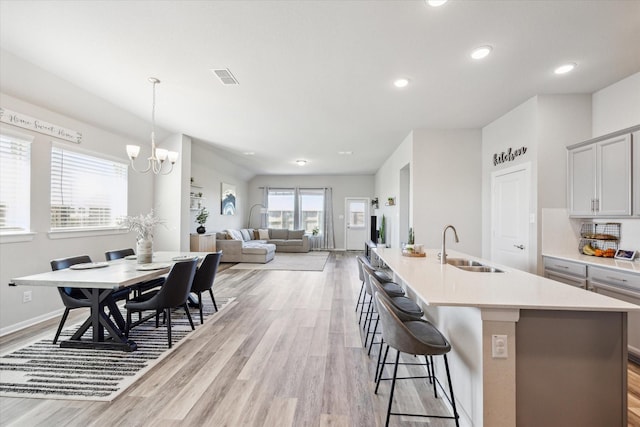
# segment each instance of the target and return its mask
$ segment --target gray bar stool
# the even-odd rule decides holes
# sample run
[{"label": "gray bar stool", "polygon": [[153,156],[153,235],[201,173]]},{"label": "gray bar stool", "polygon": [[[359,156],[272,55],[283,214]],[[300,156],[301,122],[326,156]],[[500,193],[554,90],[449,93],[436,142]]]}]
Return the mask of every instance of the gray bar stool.
[{"label": "gray bar stool", "polygon": [[[459,415],[456,408],[448,362],[446,354],[450,351],[451,347],[449,343],[436,327],[426,320],[401,321],[386,298],[379,292],[374,295],[382,328],[382,337],[388,346],[382,363],[385,364],[389,345],[397,350],[393,373],[385,426],[389,426],[390,415],[449,419],[453,419],[457,427],[459,427]],[[434,391],[437,383],[441,388],[445,397],[449,400],[454,412],[454,416],[447,416],[424,414],[413,414],[392,412],[392,405],[396,379],[423,378],[425,377],[409,377],[397,378],[397,372],[399,363],[400,353],[405,353],[415,355],[421,355],[430,357],[443,355],[449,387],[450,398],[444,391],[435,374],[435,369],[432,370],[433,374],[428,376],[434,381]],[[382,375],[382,372],[378,377],[375,392],[377,394]]]},{"label": "gray bar stool", "polygon": [[362,255],[358,255],[357,259],[358,267],[359,278],[362,283],[359,294],[355,310],[357,312],[359,306],[361,309],[359,320],[359,324],[361,324],[364,310],[364,306],[366,298],[365,285],[365,275],[363,266],[365,265],[371,270],[375,272],[374,274],[377,276],[382,283],[388,283],[393,282],[393,279],[385,272],[377,269],[371,265],[369,261],[366,257]]}]

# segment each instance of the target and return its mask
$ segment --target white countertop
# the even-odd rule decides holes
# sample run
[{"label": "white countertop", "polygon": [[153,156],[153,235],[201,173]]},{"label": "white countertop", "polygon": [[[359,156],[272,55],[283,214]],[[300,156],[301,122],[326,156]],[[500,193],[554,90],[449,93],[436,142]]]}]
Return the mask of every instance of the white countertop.
[{"label": "white countertop", "polygon": [[458,252],[448,250],[449,258],[462,258],[475,260],[483,264],[502,269],[504,273],[491,273],[469,272],[450,265],[441,265],[437,257],[438,250],[434,249],[426,250],[427,256],[423,258],[402,256],[400,248],[375,248],[375,252],[416,294],[425,304],[437,306],[458,306],[503,309],[530,309],[584,311],[640,311],[640,307],[629,303],[611,298],[518,270],[500,265]]},{"label": "white countertop", "polygon": [[579,262],[591,265],[619,270],[625,272],[640,274],[640,260],[630,261],[619,260],[611,258],[607,258],[583,255],[575,252],[558,253],[556,252],[549,252],[547,253],[543,253],[542,256],[556,258],[570,261]]}]

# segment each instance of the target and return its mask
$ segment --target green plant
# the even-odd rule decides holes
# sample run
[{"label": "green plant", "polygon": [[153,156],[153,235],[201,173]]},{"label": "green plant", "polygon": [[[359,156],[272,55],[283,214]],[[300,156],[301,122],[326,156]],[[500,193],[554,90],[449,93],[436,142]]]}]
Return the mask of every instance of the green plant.
[{"label": "green plant", "polygon": [[319,229],[317,226],[312,229],[312,235],[316,236],[317,235],[319,234]]},{"label": "green plant", "polygon": [[209,213],[206,208],[206,207],[203,206],[200,210],[195,220],[198,224],[203,225],[205,224],[209,215]]},{"label": "green plant", "polygon": [[385,243],[385,234],[386,220],[384,215],[382,215],[382,216],[379,229],[379,242],[383,244]]},{"label": "green plant", "polygon": [[409,228],[408,244],[414,245],[414,233],[413,228]]}]

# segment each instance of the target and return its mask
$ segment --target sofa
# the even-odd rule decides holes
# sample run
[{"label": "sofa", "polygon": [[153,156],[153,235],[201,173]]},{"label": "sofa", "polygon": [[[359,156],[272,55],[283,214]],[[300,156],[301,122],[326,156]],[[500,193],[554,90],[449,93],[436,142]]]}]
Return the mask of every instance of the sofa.
[{"label": "sofa", "polygon": [[216,233],[216,249],[223,252],[221,262],[241,262],[266,263],[272,260],[276,252],[309,252],[310,246],[309,237],[304,234],[304,230],[292,230],[270,229],[255,230],[253,229],[228,229],[224,231]]}]

